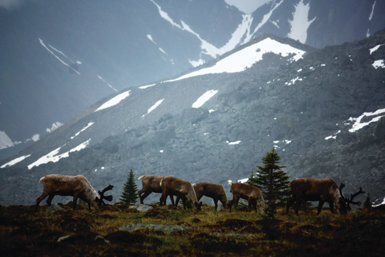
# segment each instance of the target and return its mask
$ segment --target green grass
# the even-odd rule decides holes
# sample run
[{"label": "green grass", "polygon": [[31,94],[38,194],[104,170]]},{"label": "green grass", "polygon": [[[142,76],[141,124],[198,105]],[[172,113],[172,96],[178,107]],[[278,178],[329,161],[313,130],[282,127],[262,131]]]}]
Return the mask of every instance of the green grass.
[{"label": "green grass", "polygon": [[[101,210],[92,210],[82,207],[74,211],[69,205],[63,205],[64,211],[50,212],[46,206],[41,206],[36,213],[32,206],[18,206],[0,207],[0,247],[2,256],[198,256],[382,256],[385,251],[385,214],[359,211],[342,216],[324,209],[320,215],[316,215],[314,210],[303,212],[298,216],[292,213],[287,215],[279,208],[275,221],[265,221],[256,212],[240,211],[214,211],[213,207],[204,206],[200,212],[193,210],[185,210],[181,207],[161,206],[154,204],[153,209],[147,212],[139,212],[121,204],[107,205]],[[168,231],[148,229],[146,224],[157,224],[179,226],[187,229]],[[136,231],[120,231],[121,226],[130,224],[144,224]],[[58,239],[69,235],[71,236],[58,242]]]}]

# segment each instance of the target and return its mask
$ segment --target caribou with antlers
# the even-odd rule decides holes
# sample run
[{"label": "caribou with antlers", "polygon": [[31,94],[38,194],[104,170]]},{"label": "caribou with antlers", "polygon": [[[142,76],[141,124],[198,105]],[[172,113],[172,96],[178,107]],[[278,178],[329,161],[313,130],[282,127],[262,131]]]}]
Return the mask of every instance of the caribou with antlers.
[{"label": "caribou with antlers", "polygon": [[55,195],[68,196],[73,196],[73,208],[76,208],[77,199],[79,198],[88,203],[89,210],[91,209],[91,205],[97,208],[104,204],[103,199],[110,201],[112,201],[112,196],[104,196],[105,192],[112,189],[114,186],[110,185],[103,190],[98,193],[96,191],[91,185],[87,179],[83,175],[72,176],[57,174],[51,174],[45,176],[40,179],[40,181],[43,185],[43,191],[41,195],[37,198],[35,210],[37,210],[39,204],[44,198],[48,196],[47,203],[50,207],[52,199]]},{"label": "caribou with antlers", "polygon": [[290,182],[290,187],[292,195],[287,204],[287,214],[289,211],[290,206],[294,204],[294,208],[297,216],[300,205],[306,203],[306,201],[319,201],[317,213],[318,215],[321,211],[324,203],[328,202],[330,207],[330,211],[334,213],[334,207],[335,205],[341,214],[346,214],[350,209],[350,204],[360,204],[360,202],[353,201],[355,197],[364,192],[361,187],[357,193],[351,195],[350,199],[345,199],[342,193],[342,189],[346,186],[343,183],[338,187],[336,182],[330,178],[325,179],[311,178],[299,178]]}]

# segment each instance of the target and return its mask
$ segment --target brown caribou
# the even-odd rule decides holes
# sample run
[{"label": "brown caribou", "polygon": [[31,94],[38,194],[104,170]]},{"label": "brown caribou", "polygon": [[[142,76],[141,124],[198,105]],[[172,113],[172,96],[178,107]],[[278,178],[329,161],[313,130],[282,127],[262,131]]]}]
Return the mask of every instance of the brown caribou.
[{"label": "brown caribou", "polygon": [[318,214],[321,212],[323,204],[328,201],[330,207],[330,211],[334,213],[334,204],[339,210],[341,214],[347,213],[346,202],[343,196],[341,191],[345,184],[343,184],[339,187],[333,179],[329,178],[324,179],[314,178],[299,178],[292,180],[289,185],[293,196],[289,200],[287,204],[287,214],[289,211],[290,206],[294,204],[295,213],[298,215],[298,210],[301,204],[305,204],[306,201],[319,201],[317,213]]},{"label": "brown caribou", "polygon": [[176,195],[180,198],[182,199],[185,208],[187,207],[186,206],[190,208],[194,207],[198,210],[202,209],[201,208],[201,203],[198,202],[196,194],[194,189],[189,181],[184,180],[171,176],[164,176],[160,183],[162,189],[161,204],[161,205],[165,205],[166,203],[166,199],[168,195]]},{"label": "brown caribou", "polygon": [[[214,202],[215,206],[215,210],[217,210],[219,200],[222,204],[225,209],[227,206],[227,197],[224,189],[222,185],[209,182],[199,182],[192,185],[195,191],[197,198],[198,202],[203,196],[206,196],[212,198]],[[176,200],[176,206],[178,203],[180,198],[178,196]]]},{"label": "brown caribou", "polygon": [[230,179],[228,182],[230,186],[230,191],[233,195],[233,200],[230,201],[229,206],[231,212],[232,206],[233,204],[236,209],[240,198],[244,199],[248,201],[249,210],[253,209],[259,212],[263,212],[265,205],[264,197],[263,197],[262,193],[258,187],[247,184],[239,183],[233,183]]},{"label": "brown caribou", "polygon": [[[77,199],[79,198],[88,203],[89,210],[91,209],[91,205],[96,208],[101,206],[103,202],[101,197],[91,185],[87,179],[83,175],[72,176],[57,174],[51,174],[45,176],[40,179],[40,181],[43,185],[43,191],[41,195],[37,198],[35,210],[37,210],[39,204],[44,198],[48,196],[47,203],[50,206],[52,200],[55,195],[66,196],[73,196],[73,208],[76,208]],[[110,196],[105,199],[112,200]]]},{"label": "brown caribou", "polygon": [[[162,193],[162,189],[160,185],[161,180],[165,177],[162,176],[150,175],[143,175],[137,179],[142,181],[142,189],[138,191],[138,195],[140,200],[140,203],[143,204],[144,199],[150,194],[153,192],[156,193]],[[174,206],[174,202],[173,195],[169,195],[172,203]]]}]

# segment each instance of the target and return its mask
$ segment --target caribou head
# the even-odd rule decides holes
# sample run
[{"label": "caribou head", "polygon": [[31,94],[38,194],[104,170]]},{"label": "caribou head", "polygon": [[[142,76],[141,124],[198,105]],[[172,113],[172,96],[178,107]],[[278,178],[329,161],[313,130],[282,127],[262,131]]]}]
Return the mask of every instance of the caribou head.
[{"label": "caribou head", "polygon": [[350,198],[345,198],[342,192],[342,190],[345,186],[344,182],[343,184],[342,182],[339,187],[340,195],[341,195],[340,202],[340,210],[341,214],[347,214],[347,212],[351,211],[350,203],[351,204],[357,205],[361,205],[361,201],[354,201],[354,198],[361,194],[364,194],[365,192],[361,187],[358,189],[360,190],[355,193],[350,195]]}]

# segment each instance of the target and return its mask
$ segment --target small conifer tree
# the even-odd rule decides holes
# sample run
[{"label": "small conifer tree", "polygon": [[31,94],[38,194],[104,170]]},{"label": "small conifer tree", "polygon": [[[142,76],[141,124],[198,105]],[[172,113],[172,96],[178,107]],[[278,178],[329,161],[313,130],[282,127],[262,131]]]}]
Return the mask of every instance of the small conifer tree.
[{"label": "small conifer tree", "polygon": [[124,189],[119,201],[130,204],[134,204],[136,203],[138,198],[137,191],[137,187],[134,180],[134,175],[132,169],[130,169],[130,172],[126,182],[124,186]]},{"label": "small conifer tree", "polygon": [[277,206],[285,204],[290,194],[289,185],[289,178],[285,171],[281,170],[286,167],[279,165],[280,157],[277,153],[273,147],[272,151],[267,153],[262,159],[264,166],[257,166],[257,170],[255,176],[252,174],[248,182],[250,184],[259,187],[262,192],[263,193],[266,205],[265,214],[265,218],[274,219],[274,214],[275,216]]}]

